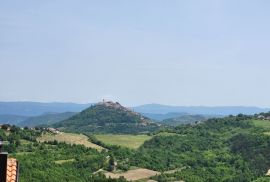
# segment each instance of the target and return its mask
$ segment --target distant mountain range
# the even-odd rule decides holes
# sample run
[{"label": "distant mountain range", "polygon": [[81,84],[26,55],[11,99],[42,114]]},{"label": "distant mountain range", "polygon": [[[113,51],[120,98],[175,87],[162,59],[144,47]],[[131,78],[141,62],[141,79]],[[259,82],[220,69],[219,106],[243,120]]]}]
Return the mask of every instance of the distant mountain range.
[{"label": "distant mountain range", "polygon": [[[94,104],[59,103],[24,102],[0,102],[0,124],[6,123],[13,124],[24,126],[34,126],[42,124],[49,124],[60,121],[66,119],[72,115],[72,113],[76,113],[80,112],[85,109]],[[270,109],[266,108],[253,107],[235,106],[220,106],[216,107],[198,106],[171,106],[156,104],[148,104],[130,108],[132,111],[140,113],[144,116],[156,121],[162,121],[168,119],[175,121],[174,118],[178,118],[178,122],[184,118],[191,118],[191,115],[204,115],[204,117],[211,116],[215,116],[236,115],[240,113],[247,114],[252,114],[270,111]],[[196,116],[192,117],[196,119]]]},{"label": "distant mountain range", "polygon": [[69,118],[78,113],[76,112],[65,112],[63,113],[46,113],[39,116],[37,116],[29,117],[22,121],[17,124],[18,125],[23,127],[27,126],[28,127],[33,127],[41,125],[50,125],[55,123]]},{"label": "distant mountain range", "polygon": [[2,114],[4,115],[0,115],[0,124],[7,124],[16,125],[21,122],[28,118],[27,116],[12,115],[8,114]]},{"label": "distant mountain range", "polygon": [[186,113],[193,114],[214,115],[236,115],[240,113],[245,114],[251,115],[257,113],[266,112],[270,111],[270,108],[249,107],[245,106],[212,106],[214,107],[206,106],[171,106],[156,104],[146,104],[148,105],[143,105],[135,107],[133,107],[133,110],[140,113],[162,114],[173,113]]},{"label": "distant mountain range", "polygon": [[186,124],[193,124],[197,122],[202,122],[207,120],[211,118],[219,118],[223,116],[213,115],[201,115],[189,114],[185,114],[178,117],[175,117],[167,119],[162,120],[160,123],[171,126],[176,126]]},{"label": "distant mountain range", "polygon": [[162,114],[146,113],[141,113],[142,115],[147,117],[153,120],[157,121],[161,121],[166,119],[180,117],[184,115],[188,115],[188,113],[184,113],[185,112],[181,113],[170,113]]},{"label": "distant mountain range", "polygon": [[[247,114],[253,114],[262,112],[266,112],[270,111],[270,108],[265,108],[241,106],[212,106],[214,107],[206,106],[172,106],[156,104],[147,104],[130,108],[135,111],[141,113],[161,114],[176,113],[202,114],[219,115],[231,115],[229,114],[235,115],[240,113]],[[85,109],[94,104],[94,103],[83,104],[69,103],[59,103],[57,102],[53,103],[31,102],[0,102],[0,115],[8,115],[31,116],[37,116],[45,113],[52,112],[58,113],[69,112],[79,112]]]},{"label": "distant mountain range", "polygon": [[51,103],[31,102],[0,102],[0,115],[10,115],[29,116],[37,116],[46,113],[52,112],[56,113],[71,112],[79,112],[88,107],[92,105],[91,103],[87,104],[66,103],[56,103],[58,102],[52,103]]},{"label": "distant mountain range", "polygon": [[41,125],[49,125],[66,119],[76,114],[78,112],[65,112],[63,113],[45,113],[41,115],[37,116],[26,116],[8,115],[0,115],[0,124],[6,124],[17,125],[23,127],[27,126],[28,127],[33,127]]}]

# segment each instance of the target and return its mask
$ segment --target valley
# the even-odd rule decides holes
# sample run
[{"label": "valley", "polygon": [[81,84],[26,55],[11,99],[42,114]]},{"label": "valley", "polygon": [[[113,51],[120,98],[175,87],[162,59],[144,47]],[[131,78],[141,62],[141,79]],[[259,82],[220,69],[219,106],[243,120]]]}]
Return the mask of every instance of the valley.
[{"label": "valley", "polygon": [[[2,125],[0,131],[0,137],[4,142],[4,150],[20,161],[20,182],[49,180],[53,182],[66,180],[75,181],[147,181],[183,181],[187,182],[252,181],[264,181],[269,179],[266,175],[270,165],[270,158],[269,154],[270,146],[270,120],[262,119],[261,115],[239,115],[220,118],[210,118],[205,121],[196,123],[176,126],[167,126],[155,124],[151,120],[125,108],[119,104],[110,102],[110,103],[101,103],[96,106],[92,106],[66,120],[51,125],[56,128],[37,127],[33,128],[21,128],[10,125]],[[70,175],[65,175],[71,170]]]},{"label": "valley", "polygon": [[17,0],[13,1],[3,0],[0,4],[0,176],[0,182],[270,182],[270,87],[269,83],[270,69],[270,1],[196,0],[174,0],[168,1],[152,0],[84,1],[48,0]]}]

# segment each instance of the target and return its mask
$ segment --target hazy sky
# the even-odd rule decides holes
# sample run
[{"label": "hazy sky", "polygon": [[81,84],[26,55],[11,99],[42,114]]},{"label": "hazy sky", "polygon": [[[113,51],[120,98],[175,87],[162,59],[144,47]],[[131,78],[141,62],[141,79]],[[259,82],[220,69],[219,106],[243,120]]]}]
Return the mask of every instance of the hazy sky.
[{"label": "hazy sky", "polygon": [[150,103],[157,103],[173,105],[249,105],[270,107],[270,1],[266,0],[160,0],[84,0],[45,0],[2,0],[0,6],[0,101],[58,101],[86,103],[99,101],[103,98],[114,100],[129,106]]}]

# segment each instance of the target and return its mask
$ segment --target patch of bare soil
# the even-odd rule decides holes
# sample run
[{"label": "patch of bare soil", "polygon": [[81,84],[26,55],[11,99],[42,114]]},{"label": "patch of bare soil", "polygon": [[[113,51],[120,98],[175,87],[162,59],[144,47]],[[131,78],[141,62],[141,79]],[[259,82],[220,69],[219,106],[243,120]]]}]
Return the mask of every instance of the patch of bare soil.
[{"label": "patch of bare soil", "polygon": [[266,175],[266,176],[270,176],[270,169],[269,169]]},{"label": "patch of bare soil", "polygon": [[129,170],[129,171],[121,173],[116,173],[106,172],[105,175],[108,179],[110,177],[114,179],[118,178],[122,176],[126,179],[130,181],[140,180],[143,179],[147,179],[153,176],[161,174],[159,173],[161,172],[154,171],[147,169],[140,168],[140,169]]}]

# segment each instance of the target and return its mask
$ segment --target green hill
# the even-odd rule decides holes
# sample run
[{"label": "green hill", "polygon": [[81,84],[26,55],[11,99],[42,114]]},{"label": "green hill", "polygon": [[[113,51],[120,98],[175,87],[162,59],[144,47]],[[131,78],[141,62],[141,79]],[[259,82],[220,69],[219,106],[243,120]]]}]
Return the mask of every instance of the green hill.
[{"label": "green hill", "polygon": [[184,124],[194,124],[196,122],[206,121],[208,119],[217,117],[221,117],[222,116],[206,115],[198,115],[188,114],[184,114],[184,115],[177,117],[166,119],[162,121],[161,122],[166,125],[175,126],[181,125]]},{"label": "green hill", "polygon": [[57,123],[53,125],[53,126],[65,131],[73,132],[98,133],[145,133],[156,130],[158,127],[158,125],[147,118],[138,113],[134,112],[133,111],[122,106],[118,103],[110,102],[101,102],[86,109],[80,113],[75,115],[68,119]]},{"label": "green hill", "polygon": [[2,114],[4,115],[0,115],[0,124],[9,124],[14,125],[12,124],[17,124],[28,118],[27,116],[12,115],[8,114]]},{"label": "green hill", "polygon": [[18,125],[23,126],[33,127],[41,125],[50,125],[57,122],[64,120],[71,117],[77,113],[74,112],[66,112],[62,113],[46,113],[39,116],[36,116],[30,117],[24,120],[19,123],[18,124]]}]

